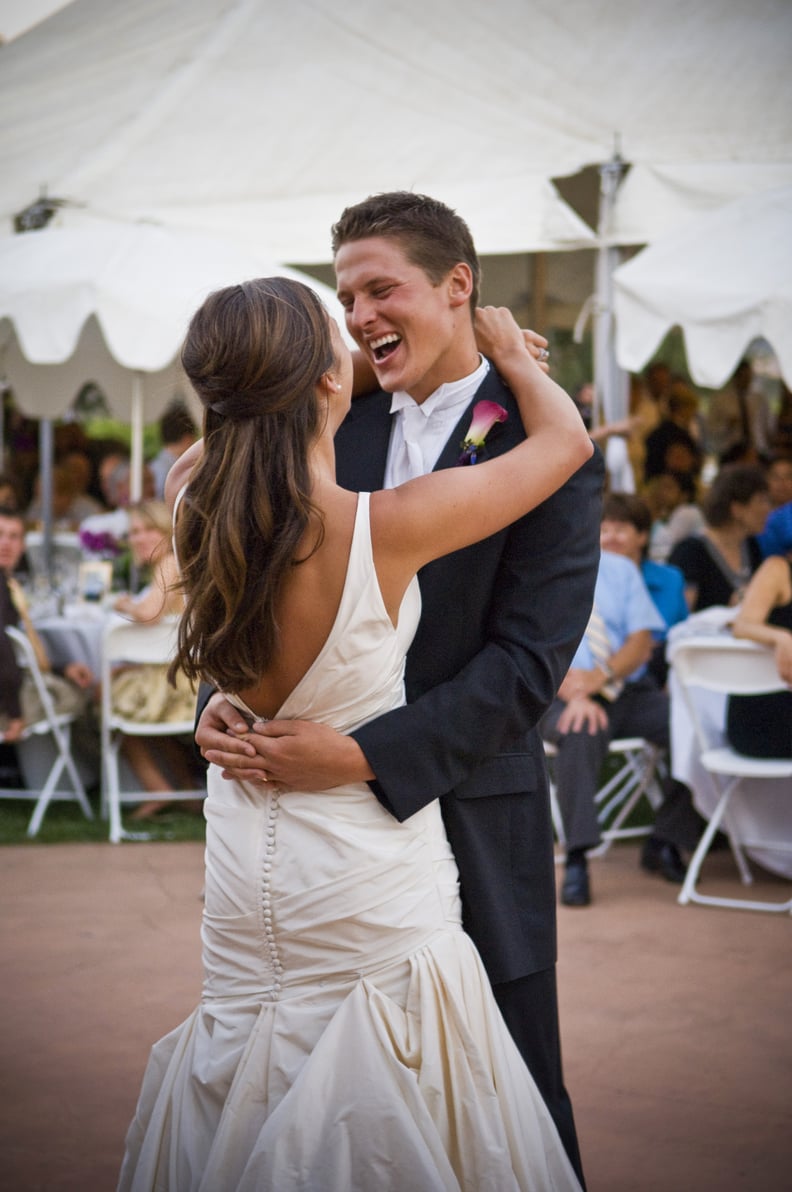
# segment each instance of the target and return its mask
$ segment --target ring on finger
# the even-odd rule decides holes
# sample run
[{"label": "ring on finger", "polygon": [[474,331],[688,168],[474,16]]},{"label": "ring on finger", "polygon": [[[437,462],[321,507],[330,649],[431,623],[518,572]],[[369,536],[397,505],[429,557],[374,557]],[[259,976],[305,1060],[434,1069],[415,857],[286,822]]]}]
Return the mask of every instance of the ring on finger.
[{"label": "ring on finger", "polygon": [[538,358],[539,361],[542,362],[546,361],[549,357],[549,350],[543,347],[539,349]]}]

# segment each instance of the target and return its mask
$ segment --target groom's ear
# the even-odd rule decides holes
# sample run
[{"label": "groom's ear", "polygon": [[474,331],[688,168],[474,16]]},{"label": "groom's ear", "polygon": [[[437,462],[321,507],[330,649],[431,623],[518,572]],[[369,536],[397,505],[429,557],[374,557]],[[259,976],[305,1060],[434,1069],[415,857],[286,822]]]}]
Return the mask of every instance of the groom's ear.
[{"label": "groom's ear", "polygon": [[458,262],[447,275],[444,283],[447,288],[450,304],[455,307],[469,304],[473,290],[473,276],[469,265],[463,262]]}]

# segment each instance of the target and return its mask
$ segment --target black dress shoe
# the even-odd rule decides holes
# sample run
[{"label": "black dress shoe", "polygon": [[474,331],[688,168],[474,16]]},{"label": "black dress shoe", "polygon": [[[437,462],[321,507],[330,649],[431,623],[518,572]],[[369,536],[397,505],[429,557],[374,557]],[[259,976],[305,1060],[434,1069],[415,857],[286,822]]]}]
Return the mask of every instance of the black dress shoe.
[{"label": "black dress shoe", "polygon": [[640,864],[645,871],[660,874],[665,880],[677,884],[683,884],[686,874],[686,867],[676,846],[651,835],[646,841],[642,851]]},{"label": "black dress shoe", "polygon": [[586,862],[582,861],[567,865],[561,892],[561,901],[564,906],[587,906],[591,902],[589,878]]}]

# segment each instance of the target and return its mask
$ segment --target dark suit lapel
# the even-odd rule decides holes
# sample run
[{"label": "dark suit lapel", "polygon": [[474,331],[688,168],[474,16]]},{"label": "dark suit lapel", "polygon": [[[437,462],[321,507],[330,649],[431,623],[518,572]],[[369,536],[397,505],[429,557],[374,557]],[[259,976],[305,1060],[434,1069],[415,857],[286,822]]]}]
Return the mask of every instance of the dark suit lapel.
[{"label": "dark suit lapel", "polygon": [[[353,401],[350,412],[336,435],[337,479],[342,486],[353,491],[378,491],[383,485],[392,421],[390,413],[390,395],[379,392]],[[491,367],[448,439],[433,470],[456,466],[462,450],[461,445],[469,429],[473,408],[479,400],[490,400],[502,403],[511,398],[494,368]],[[487,437],[487,443],[478,456],[482,460],[500,452],[506,445],[511,446],[521,432],[507,424],[495,424]],[[498,443],[503,435],[505,442]]]},{"label": "dark suit lapel", "polygon": [[[470,401],[463,414],[446,443],[433,470],[439,470],[457,465],[462,451],[462,445],[470,426],[473,408],[480,400],[503,401],[503,383],[491,365],[489,371]],[[487,442],[479,453],[479,461],[488,458],[488,447],[494,444],[503,431],[504,425],[496,423],[487,436]],[[490,456],[498,452],[490,452]]]},{"label": "dark suit lapel", "polygon": [[374,492],[382,488],[391,429],[390,396],[382,392],[353,401],[350,412],[335,437],[338,484],[352,491]]}]

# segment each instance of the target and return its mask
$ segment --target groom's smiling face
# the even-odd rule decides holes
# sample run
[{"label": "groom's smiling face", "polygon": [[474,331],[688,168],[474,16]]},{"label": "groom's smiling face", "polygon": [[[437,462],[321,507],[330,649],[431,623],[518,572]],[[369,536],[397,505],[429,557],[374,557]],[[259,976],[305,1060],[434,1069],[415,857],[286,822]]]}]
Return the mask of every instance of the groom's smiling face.
[{"label": "groom's smiling face", "polygon": [[344,306],[347,329],[371,362],[381,387],[389,392],[404,390],[420,403],[445,382],[465,376],[471,369],[470,346],[470,271],[466,265],[457,265],[436,285],[419,265],[413,264],[396,238],[371,237],[342,244],[335,256],[335,268],[339,301]]}]

